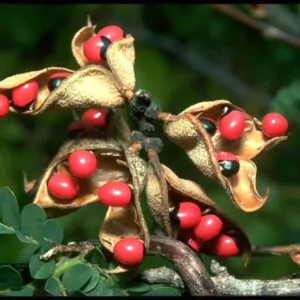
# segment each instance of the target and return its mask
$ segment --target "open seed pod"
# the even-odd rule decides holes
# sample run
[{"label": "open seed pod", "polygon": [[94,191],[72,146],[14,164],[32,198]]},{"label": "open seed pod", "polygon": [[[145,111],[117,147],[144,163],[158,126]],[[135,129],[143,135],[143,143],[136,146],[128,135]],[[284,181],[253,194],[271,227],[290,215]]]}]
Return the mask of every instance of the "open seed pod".
[{"label": "open seed pod", "polygon": [[[124,166],[124,155],[122,145],[125,149],[130,142],[130,130],[124,119],[117,111],[112,111],[106,130],[98,130],[94,128],[81,132],[77,137],[69,140],[62,145],[53,159],[40,179],[35,181],[35,185],[31,187],[32,183],[26,184],[25,188],[30,188],[35,191],[34,202],[45,210],[49,217],[55,217],[67,214],[81,207],[98,201],[97,194],[98,187],[112,180],[127,180],[129,176],[128,168]],[[62,173],[74,177],[71,173],[68,167],[68,160],[70,153],[80,149],[93,152],[96,156],[98,164],[96,173],[89,178],[85,179],[75,178],[79,185],[79,191],[76,197],[70,200],[58,200],[49,193],[47,184],[49,179],[53,173]]]},{"label": "open seed pod", "polygon": [[[241,138],[241,144],[237,141],[228,141],[224,142],[217,131],[211,136],[208,133],[199,118],[209,118],[213,120],[217,123],[221,118],[224,107],[242,110],[225,100],[218,100],[216,101],[202,102],[187,109],[178,115],[175,119],[165,123],[164,131],[169,138],[176,144],[183,148],[198,169],[206,176],[219,182],[230,195],[235,205],[242,210],[246,212],[253,212],[258,210],[264,205],[267,200],[269,192],[268,189],[264,197],[259,195],[256,188],[256,175],[257,171],[256,166],[250,159],[254,157],[267,148],[273,146],[287,137],[274,138],[267,140],[263,135],[259,127],[260,123],[254,118],[246,114],[246,127]],[[217,160],[217,153],[223,151],[229,151],[235,155],[239,164],[239,170],[235,175],[226,177],[222,174],[220,165]]]},{"label": "open seed pod", "polygon": [[243,133],[239,139],[231,140],[227,140],[222,137],[219,130],[217,130],[212,134],[208,134],[211,138],[214,149],[219,152],[224,151],[229,152],[247,159],[251,159],[258,155],[262,151],[268,150],[280,142],[287,139],[287,136],[285,136],[270,138],[266,137],[262,132],[261,127],[261,122],[254,117],[244,112],[244,110],[237,106],[226,100],[218,100],[212,101],[201,102],[191,106],[179,114],[180,116],[185,115],[190,115],[194,117],[199,121],[196,123],[201,123],[201,118],[209,118],[217,125],[224,116],[234,109],[245,113],[246,119],[246,125]]},{"label": "open seed pod", "polygon": [[[100,50],[103,57],[103,61],[102,65],[108,68],[113,74],[122,95],[129,99],[133,98],[133,92],[135,85],[135,76],[134,67],[135,59],[134,38],[130,35],[126,35],[123,39],[110,43],[107,47],[103,45],[103,49]],[[88,25],[76,32],[71,43],[72,52],[75,59],[80,66],[84,66],[90,64],[89,60],[85,57],[83,49],[86,42],[92,38],[97,36],[95,29],[96,26]],[[99,37],[99,44],[100,42],[100,35]]]},{"label": "open seed pod", "polygon": [[[83,68],[75,72],[64,68],[53,67],[12,76],[0,81],[0,93],[7,95],[9,99],[12,99],[12,93],[14,89],[25,84],[29,81],[38,83],[38,90],[36,95],[28,105],[19,108],[15,105],[11,106],[11,111],[26,114],[36,115],[41,113],[48,109],[61,107],[64,108],[84,108],[94,106],[99,106],[105,108],[114,108],[124,106],[125,100],[120,93],[117,87],[112,73],[101,66],[92,65]],[[70,76],[66,76],[55,89],[49,89],[49,84],[53,75],[64,72],[70,74]]]},{"label": "open seed pod", "polygon": [[[125,237],[133,237],[138,238],[144,243],[145,251],[149,245],[149,235],[146,223],[144,219],[140,203],[140,197],[145,185],[147,174],[147,164],[138,156],[125,149],[124,151],[125,155],[125,159],[122,161],[128,169],[129,173],[128,182],[131,184],[133,195],[130,205],[125,207],[109,207],[102,225],[99,235],[100,242],[108,251],[112,253],[116,243]],[[107,271],[110,273],[121,273],[133,269],[133,267],[123,266],[125,265],[120,265],[114,269]]]},{"label": "open seed pod", "polygon": [[[215,213],[222,218],[223,224],[222,233],[234,234],[234,237],[238,240],[239,250],[239,255],[243,255],[245,260],[245,265],[249,260],[251,252],[251,246],[249,241],[247,237],[241,228],[223,212],[219,206],[205,194],[203,190],[193,181],[183,179],[178,177],[174,172],[164,165],[162,165],[162,173],[166,182],[168,186],[168,207],[161,208],[161,214],[169,215],[171,210],[176,209],[181,201],[187,201],[192,202],[196,204],[200,207],[201,211],[209,210],[213,213]],[[177,225],[171,221],[172,222],[170,226],[175,229]],[[177,236],[178,234],[178,227],[177,229]]]}]

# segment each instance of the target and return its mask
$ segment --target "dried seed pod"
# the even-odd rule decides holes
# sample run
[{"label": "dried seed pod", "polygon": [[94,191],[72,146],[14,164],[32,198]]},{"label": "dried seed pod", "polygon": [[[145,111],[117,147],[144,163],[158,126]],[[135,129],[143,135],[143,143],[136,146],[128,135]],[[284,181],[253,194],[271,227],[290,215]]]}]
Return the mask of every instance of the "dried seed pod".
[{"label": "dried seed pod", "polygon": [[[127,147],[130,142],[130,130],[123,118],[116,112],[112,112],[108,125],[105,131],[92,129],[84,131],[75,138],[70,140],[63,144],[40,179],[36,181],[33,188],[36,192],[34,202],[45,210],[51,218],[60,215],[64,215],[90,203],[98,202],[97,191],[99,186],[113,180],[126,180],[130,177],[128,167],[124,165],[125,155],[122,146]],[[99,161],[97,172],[91,178],[87,179],[79,180],[80,191],[77,197],[71,201],[65,202],[57,200],[49,194],[47,187],[48,180],[53,172],[57,172],[69,175],[71,175],[68,166],[68,160],[70,153],[80,149],[93,151]]]},{"label": "dried seed pod", "polygon": [[71,48],[73,55],[79,66],[84,66],[88,64],[90,64],[89,63],[88,59],[84,56],[83,51],[83,47],[84,43],[92,37],[95,36],[95,30],[96,26],[89,25],[89,26],[82,27],[81,29],[76,32],[71,42]]},{"label": "dried seed pod", "polygon": [[157,173],[153,166],[149,164],[148,171],[148,175],[145,192],[146,190],[147,202],[150,213],[154,222],[156,223],[166,236],[171,237],[176,236],[177,232],[172,225],[169,212],[169,201],[168,188],[165,179],[162,175]]},{"label": "dried seed pod", "polygon": [[[192,106],[182,112],[172,121],[166,122],[164,130],[168,137],[176,144],[183,148],[198,169],[206,176],[216,180],[223,186],[230,195],[234,203],[241,209],[246,212],[251,212],[256,211],[262,207],[268,198],[268,189],[265,196],[261,196],[257,193],[256,186],[256,165],[249,159],[254,157],[264,150],[273,146],[287,137],[282,137],[270,139],[266,139],[259,128],[259,122],[254,118],[246,114],[246,128],[240,140],[223,142],[218,131],[211,136],[207,133],[202,123],[197,120],[201,117],[211,118],[217,123],[223,115],[232,109],[240,109],[224,99],[216,101],[202,102]],[[229,178],[222,175],[216,156],[218,151],[229,151],[233,153],[238,157],[240,164],[239,172],[235,175]]]},{"label": "dried seed pod", "polygon": [[[39,90],[37,97],[30,106],[18,111],[15,107],[11,107],[11,111],[26,114],[34,115],[39,114],[48,109],[57,107],[68,108],[82,108],[94,106],[98,106],[109,109],[123,106],[125,103],[125,98],[121,95],[119,91],[112,73],[108,70],[101,66],[92,65],[82,68],[75,72],[71,70],[63,68],[53,67],[12,76],[0,81],[0,92],[6,95],[10,98],[13,89],[31,80],[35,80],[38,84]],[[65,72],[70,73],[70,76],[63,80],[59,86],[54,91],[49,91],[47,84],[51,76],[59,72]]]},{"label": "dried seed pod", "polygon": [[[109,45],[106,51],[106,61],[103,65],[109,69],[114,75],[117,85],[120,90],[121,94],[125,96],[127,99],[131,99],[134,95],[133,91],[135,86],[135,75],[134,68],[135,58],[134,39],[131,35],[127,35],[122,39],[114,42]],[[88,40],[94,36],[96,36],[95,31],[95,26],[88,25],[82,28],[75,34],[72,40],[71,44],[72,52],[78,64],[82,66],[90,64],[88,60],[84,55],[83,49],[85,44]]]},{"label": "dried seed pod", "polygon": [[[147,174],[147,164],[138,156],[125,149],[124,151],[126,159],[124,162],[128,168],[130,175],[128,182],[132,183],[133,197],[131,204],[125,207],[109,207],[104,220],[99,234],[99,238],[102,244],[108,251],[112,253],[115,244],[124,237],[135,237],[141,239],[144,243],[146,250],[149,245],[149,235],[146,223],[144,219],[140,203],[140,197],[145,185]],[[118,273],[125,272],[133,268],[119,265],[117,268],[107,271],[110,273]]]},{"label": "dried seed pod", "polygon": [[[184,201],[192,202],[200,206],[202,212],[208,209],[214,211],[222,218],[223,222],[223,232],[235,232],[235,235],[239,241],[240,253],[244,255],[245,263],[246,265],[249,260],[251,252],[251,246],[249,241],[247,237],[241,228],[232,220],[224,214],[219,206],[205,194],[205,193],[195,182],[188,180],[183,179],[178,177],[173,171],[164,165],[162,165],[162,173],[168,186],[168,208],[165,212],[165,214],[169,213],[169,209],[177,206],[180,200],[185,199]],[[173,223],[171,227],[176,227]]]},{"label": "dried seed pod", "polygon": [[[246,126],[243,134],[238,140],[227,140],[223,138],[218,130],[212,135],[210,135],[214,147],[216,151],[225,151],[230,152],[247,159],[251,159],[258,155],[260,152],[268,150],[287,138],[286,136],[271,138],[271,139],[263,135],[261,128],[261,122],[254,117],[246,113]],[[233,110],[244,111],[239,107],[226,100],[218,100],[214,101],[207,101],[198,103],[188,108],[178,115],[184,115],[189,114],[198,118],[204,117],[213,119],[217,125],[225,114]]]}]

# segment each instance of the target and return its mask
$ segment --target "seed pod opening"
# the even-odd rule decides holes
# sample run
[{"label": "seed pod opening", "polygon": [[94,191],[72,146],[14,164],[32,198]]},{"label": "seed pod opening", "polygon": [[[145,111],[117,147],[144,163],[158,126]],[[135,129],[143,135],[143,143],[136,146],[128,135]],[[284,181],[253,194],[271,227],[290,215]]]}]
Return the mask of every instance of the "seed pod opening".
[{"label": "seed pod opening", "polygon": [[[280,142],[287,139],[287,136],[269,138],[264,135],[262,131],[262,123],[256,118],[246,113],[246,122],[244,132],[239,139],[232,140],[228,140],[224,138],[218,129],[213,135],[210,135],[214,148],[218,151],[225,151],[230,152],[248,159],[252,159],[253,158],[263,151],[269,150]],[[244,113],[244,110],[237,106],[226,100],[217,100],[215,101],[208,101],[199,103],[192,106],[180,113],[180,115],[184,115],[188,113],[198,118],[211,118],[218,126],[221,119],[235,109]]]},{"label": "seed pod opening", "polygon": [[[247,237],[241,228],[223,212],[219,206],[205,194],[205,193],[197,184],[192,181],[180,178],[167,167],[164,165],[162,165],[162,169],[163,175],[168,185],[169,204],[169,210],[175,207],[182,201],[189,201],[198,205],[205,216],[208,211],[222,219],[223,226],[222,227],[222,233],[229,233],[234,232],[234,236],[238,238],[239,242],[240,250],[240,254],[243,254],[245,259],[245,263],[247,263],[250,257],[251,250],[251,246],[249,241]],[[172,228],[176,226],[176,224],[172,224]],[[177,230],[177,238],[179,233]],[[201,253],[201,246],[200,251]]]},{"label": "seed pod opening", "polygon": [[[27,107],[21,110],[11,106],[10,110],[18,113],[35,115],[44,112],[45,110],[57,108],[84,108],[94,106],[99,106],[107,109],[119,107],[125,105],[125,99],[121,96],[112,73],[103,67],[93,65],[82,68],[75,72],[71,70],[63,68],[53,67],[12,76],[0,81],[0,92],[11,98],[11,92],[17,87],[29,81],[37,81],[39,89],[36,99]],[[70,76],[61,81],[60,85],[51,92],[48,86],[49,81],[54,74],[59,72],[70,73]]]},{"label": "seed pod opening", "polygon": [[[109,252],[113,253],[113,250],[116,243],[125,237],[136,237],[144,242],[145,249],[147,249],[149,245],[149,236],[147,226],[143,216],[143,214],[140,203],[140,197],[145,185],[147,174],[147,164],[139,157],[126,150],[124,150],[126,162],[130,175],[128,181],[132,186],[133,199],[129,205],[125,207],[109,207],[104,220],[99,234],[99,238],[102,244]],[[114,269],[107,271],[110,273],[123,273],[133,268],[120,265]]]},{"label": "seed pod opening", "polygon": [[[269,192],[268,189],[264,197],[259,195],[256,188],[256,165],[249,159],[256,156],[263,150],[272,146],[287,138],[285,137],[275,138],[266,140],[261,131],[257,126],[258,122],[256,119],[246,114],[246,125],[244,133],[240,139],[229,141],[224,141],[218,130],[212,135],[209,135],[203,123],[199,122],[199,118],[208,118],[214,120],[217,125],[222,116],[227,115],[234,109],[241,110],[226,100],[218,100],[216,101],[202,102],[192,106],[180,113],[174,121],[166,122],[164,130],[167,136],[176,144],[183,148],[198,169],[206,176],[219,182],[226,190],[230,195],[234,203],[239,208],[246,212],[251,212],[256,211],[262,207],[267,200]],[[222,174],[220,167],[216,158],[217,153],[225,151],[235,154],[238,159],[239,167],[235,175],[227,177]]]},{"label": "seed pod opening", "polygon": [[[115,41],[108,46],[105,52],[105,58],[102,65],[109,69],[114,75],[117,85],[122,95],[124,95],[127,99],[131,99],[134,95],[133,91],[135,86],[135,76],[134,67],[135,59],[134,38],[128,34],[123,39]],[[71,43],[72,52],[77,62],[80,66],[84,66],[90,64],[89,60],[85,57],[84,52],[84,45],[92,38],[96,38],[95,26],[87,26],[80,29],[74,36]],[[100,56],[100,50],[99,53]]]}]

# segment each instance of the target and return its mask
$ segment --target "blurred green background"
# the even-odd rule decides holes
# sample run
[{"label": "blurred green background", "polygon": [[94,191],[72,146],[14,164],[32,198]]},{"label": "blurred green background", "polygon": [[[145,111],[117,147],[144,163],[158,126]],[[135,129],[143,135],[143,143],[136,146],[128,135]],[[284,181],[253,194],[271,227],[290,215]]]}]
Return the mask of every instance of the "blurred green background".
[{"label": "blurred green background", "polygon": [[[283,113],[289,118],[291,135],[288,141],[281,144],[268,153],[264,153],[255,160],[258,167],[258,190],[263,194],[268,186],[272,189],[269,200],[261,211],[247,215],[237,210],[221,187],[201,175],[187,158],[182,151],[167,141],[160,159],[182,177],[195,180],[205,188],[209,196],[221,205],[227,213],[240,223],[254,245],[276,245],[300,242],[299,155],[299,144],[300,136],[298,115],[300,111],[300,67],[300,50],[282,42],[268,40],[257,32],[214,10],[208,5],[123,5],[119,4],[43,5],[0,5],[0,78],[50,66],[60,66],[74,69],[78,68],[71,54],[70,42],[75,32],[86,24],[86,15],[90,14],[94,23],[100,28],[110,24],[116,24],[133,34],[136,40],[136,66],[137,88],[144,88],[153,95],[165,111],[176,113],[197,102],[205,100],[228,99],[259,118],[269,111],[277,111]],[[72,118],[71,111],[62,111],[34,117],[26,117],[12,114],[0,120],[0,186],[8,186],[14,191],[22,207],[32,200],[23,192],[23,171],[31,179],[38,177],[67,137],[67,128]],[[298,271],[299,267],[293,264],[289,257],[272,257],[268,258],[253,258],[249,266],[245,269],[240,258],[230,259],[225,262],[235,275],[245,277],[276,278]],[[98,205],[92,205],[60,220],[64,227],[66,240],[80,240],[97,237],[104,213]],[[0,262],[25,261],[29,251],[22,249],[15,239],[0,237]],[[299,5],[284,5],[299,16]],[[158,265],[157,260],[152,259],[148,265]]]}]

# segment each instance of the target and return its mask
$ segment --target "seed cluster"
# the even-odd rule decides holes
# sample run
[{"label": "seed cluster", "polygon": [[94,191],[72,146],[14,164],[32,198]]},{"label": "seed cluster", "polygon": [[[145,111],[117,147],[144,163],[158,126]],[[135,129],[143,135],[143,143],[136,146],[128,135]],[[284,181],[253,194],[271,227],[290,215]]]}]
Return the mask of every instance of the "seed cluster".
[{"label": "seed cluster", "polygon": [[106,56],[106,52],[109,46],[113,43],[124,38],[124,31],[120,27],[113,25],[102,28],[96,35],[95,35],[85,42],[83,49],[83,55],[87,58],[89,62],[96,64],[101,64],[105,62]]},{"label": "seed cluster", "polygon": [[186,201],[181,201],[178,208],[171,213],[172,218],[179,223],[180,232],[179,237],[180,239],[196,252],[202,252],[207,254],[216,255],[224,257],[229,257],[238,255],[240,252],[238,242],[229,234],[225,232],[222,218],[218,214],[211,209],[205,209],[203,212],[198,205],[192,202]]},{"label": "seed cluster", "polygon": [[[10,106],[13,106],[15,109],[22,110],[30,109],[36,100],[40,89],[39,83],[34,80],[30,80],[22,85],[16,87],[10,91],[5,94],[0,94],[0,117],[4,117],[8,114]],[[50,93],[60,86],[64,79],[71,75],[70,73],[64,72],[60,72],[52,74],[48,79],[47,86]]]},{"label": "seed cluster", "polygon": [[[243,136],[246,126],[246,113],[239,110],[233,109],[231,110],[228,106],[222,107],[221,119],[216,121],[211,118],[199,116],[199,120],[202,124],[209,135],[213,136],[218,130],[222,138],[229,141],[234,141],[239,139]],[[265,115],[262,121],[262,132],[266,138],[270,138],[284,136],[288,129],[288,123],[284,116],[278,113],[272,112]],[[234,154],[227,152],[217,153],[217,158],[222,174],[226,177],[230,177],[238,173],[240,167],[238,158]]]}]

